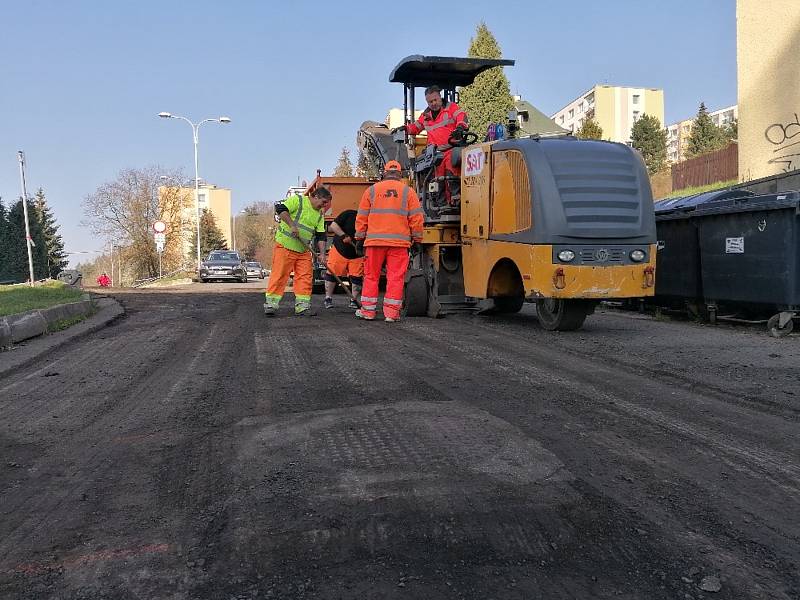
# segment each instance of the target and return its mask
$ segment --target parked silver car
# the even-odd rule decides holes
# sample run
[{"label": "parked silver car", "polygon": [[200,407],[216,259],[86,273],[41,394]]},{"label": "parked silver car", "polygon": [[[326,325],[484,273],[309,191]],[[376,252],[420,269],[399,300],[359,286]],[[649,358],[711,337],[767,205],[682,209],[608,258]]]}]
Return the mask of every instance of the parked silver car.
[{"label": "parked silver car", "polygon": [[206,282],[212,280],[236,280],[243,283],[247,283],[247,273],[244,265],[244,261],[237,251],[221,250],[215,250],[210,252],[208,256],[201,264],[199,271],[199,278],[201,282]]},{"label": "parked silver car", "polygon": [[245,263],[245,266],[248,278],[255,278],[264,279],[267,275],[267,271],[263,267],[260,262],[251,261]]}]

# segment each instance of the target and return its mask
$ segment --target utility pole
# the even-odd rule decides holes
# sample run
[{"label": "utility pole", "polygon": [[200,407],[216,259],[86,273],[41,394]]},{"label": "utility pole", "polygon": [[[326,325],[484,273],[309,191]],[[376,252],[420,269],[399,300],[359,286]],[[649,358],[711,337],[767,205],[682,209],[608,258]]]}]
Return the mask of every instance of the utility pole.
[{"label": "utility pole", "polygon": [[25,232],[29,269],[29,284],[32,288],[34,284],[34,274],[31,245],[35,245],[32,240],[30,233],[29,218],[28,214],[26,185],[25,176],[25,159],[23,151],[18,151],[18,158],[20,166],[20,171],[22,194],[22,200],[25,225]]}]

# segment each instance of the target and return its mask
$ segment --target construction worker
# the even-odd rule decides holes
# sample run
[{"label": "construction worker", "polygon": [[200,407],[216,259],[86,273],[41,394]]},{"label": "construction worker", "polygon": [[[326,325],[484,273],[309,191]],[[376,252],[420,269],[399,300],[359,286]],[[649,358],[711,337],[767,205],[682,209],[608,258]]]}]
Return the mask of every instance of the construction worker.
[{"label": "construction worker", "polygon": [[356,311],[356,316],[366,320],[375,320],[379,292],[378,286],[382,268],[386,264],[386,289],[383,306],[383,312],[386,323],[399,321],[403,296],[404,280],[409,260],[408,250],[411,244],[421,244],[423,232],[423,212],[416,192],[401,181],[402,174],[401,165],[393,160],[386,163],[383,180],[371,186],[362,195],[357,216],[355,236],[359,248],[363,247],[366,253],[364,266],[365,274],[361,300],[362,308]]},{"label": "construction worker", "polygon": [[[327,265],[327,270],[324,277],[325,281],[325,295],[324,305],[326,309],[333,308],[333,296],[337,283],[335,276],[340,278],[349,277],[353,297],[358,297],[362,287],[364,271],[364,258],[356,252],[354,239],[357,214],[357,210],[345,210],[340,213],[328,227],[328,232],[334,235],[332,246],[328,252]],[[349,307],[353,309],[358,308],[355,302],[351,300]]]},{"label": "construction worker", "polygon": [[276,233],[271,271],[266,290],[264,308],[265,315],[273,316],[278,307],[290,276],[293,272],[293,282],[295,298],[295,314],[299,316],[313,316],[311,309],[311,297],[313,285],[313,255],[308,245],[313,242],[318,245],[320,262],[326,263],[326,237],[324,221],[324,213],[330,206],[332,197],[327,188],[320,186],[311,193],[310,197],[299,193],[275,204],[275,213],[281,219]]},{"label": "construction worker", "polygon": [[[450,140],[461,142],[469,128],[469,121],[466,112],[454,102],[443,101],[440,87],[434,85],[425,89],[425,97],[428,107],[420,116],[417,121],[398,128],[392,131],[404,130],[411,135],[417,135],[423,131],[427,131],[427,145],[446,146],[443,160],[435,166],[435,177],[441,177],[448,175],[460,177],[460,164],[452,164],[460,158],[460,154],[452,152]],[[454,203],[451,197],[449,186],[445,186],[445,198],[450,205]]]}]

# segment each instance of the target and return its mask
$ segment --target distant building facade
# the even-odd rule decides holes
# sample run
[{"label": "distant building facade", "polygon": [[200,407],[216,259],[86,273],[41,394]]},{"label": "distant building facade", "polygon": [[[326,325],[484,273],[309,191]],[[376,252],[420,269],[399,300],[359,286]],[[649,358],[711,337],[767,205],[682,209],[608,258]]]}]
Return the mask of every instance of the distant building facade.
[{"label": "distant building facade", "polygon": [[658,118],[660,123],[664,124],[664,91],[656,88],[645,88],[603,85],[596,85],[550,116],[556,125],[574,133],[580,128],[587,116],[592,115],[603,130],[603,139],[629,144],[631,129],[638,118],[645,114]]},{"label": "distant building facade", "polygon": [[[686,159],[686,152],[691,131],[691,127],[695,117],[692,117],[667,126],[667,148],[668,160],[671,162],[679,162]],[[734,105],[725,108],[709,112],[712,122],[719,127],[723,127],[733,122],[738,120],[738,105]]]}]

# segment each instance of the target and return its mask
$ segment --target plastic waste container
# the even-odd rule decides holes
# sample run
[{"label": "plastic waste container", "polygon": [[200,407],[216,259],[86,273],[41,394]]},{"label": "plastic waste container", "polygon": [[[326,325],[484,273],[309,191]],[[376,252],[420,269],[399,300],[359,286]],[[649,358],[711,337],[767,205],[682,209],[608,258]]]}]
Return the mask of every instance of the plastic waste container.
[{"label": "plastic waste container", "polygon": [[657,301],[663,300],[672,305],[677,300],[694,302],[703,299],[703,289],[701,275],[701,261],[697,226],[691,215],[707,204],[738,197],[752,196],[752,192],[744,190],[730,190],[726,189],[673,199],[657,203],[655,209],[658,246],[656,283],[655,294]]},{"label": "plastic waste container", "polygon": [[705,204],[694,211],[691,218],[696,224],[699,237],[702,289],[707,302],[750,305],[765,311],[800,310],[800,192],[784,192],[783,193],[726,200]]},{"label": "plastic waste container", "polygon": [[77,270],[71,269],[60,271],[60,273],[57,276],[57,280],[62,282],[67,285],[75,287],[80,285],[82,277],[82,274]]}]

